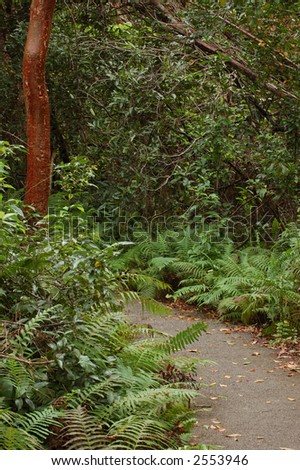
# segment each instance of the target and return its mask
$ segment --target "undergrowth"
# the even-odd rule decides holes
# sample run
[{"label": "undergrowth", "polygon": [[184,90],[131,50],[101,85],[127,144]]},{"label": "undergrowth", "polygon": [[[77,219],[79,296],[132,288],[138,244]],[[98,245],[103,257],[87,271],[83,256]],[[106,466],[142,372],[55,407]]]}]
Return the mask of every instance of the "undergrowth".
[{"label": "undergrowth", "polygon": [[[198,307],[207,306],[217,311],[222,319],[234,321],[280,324],[286,321],[299,331],[300,319],[300,268],[299,259],[300,233],[297,225],[290,225],[272,246],[264,246],[258,242],[249,246],[238,249],[230,239],[214,237],[210,230],[203,230],[200,234],[188,229],[176,232],[166,231],[154,239],[148,234],[144,234],[142,241],[137,240],[136,245],[124,252],[117,261],[117,266],[128,266],[133,271],[141,271],[172,285],[173,289],[172,297],[176,300],[181,299]],[[165,290],[165,296],[170,297],[169,293]]]},{"label": "undergrowth", "polygon": [[[1,213],[0,234],[2,243],[0,277],[0,449],[17,449],[178,449],[188,445],[190,431],[195,421],[189,404],[199,393],[199,387],[193,378],[197,361],[187,361],[171,354],[185,348],[205,331],[206,325],[201,321],[171,338],[149,327],[132,324],[122,311],[128,302],[140,299],[144,307],[160,313],[159,302],[152,302],[149,290],[169,287],[164,282],[152,280],[143,274],[125,272],[111,267],[118,247],[105,246],[100,240],[94,241],[88,238],[57,237],[53,241],[45,229],[45,222],[37,229],[26,225],[21,204],[14,200],[3,197],[0,209]],[[3,190],[7,168],[4,161],[0,167]]]}]

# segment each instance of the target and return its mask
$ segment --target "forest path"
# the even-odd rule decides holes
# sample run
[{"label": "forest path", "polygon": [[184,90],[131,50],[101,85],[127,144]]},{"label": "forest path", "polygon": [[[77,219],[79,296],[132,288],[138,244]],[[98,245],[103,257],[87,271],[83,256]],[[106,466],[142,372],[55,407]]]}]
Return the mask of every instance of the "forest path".
[{"label": "forest path", "polygon": [[173,335],[190,326],[193,322],[203,320],[208,324],[207,332],[202,335],[199,340],[189,346],[181,355],[214,361],[214,365],[198,366],[197,380],[206,385],[201,391],[203,395],[198,398],[194,404],[195,409],[199,409],[197,416],[198,423],[192,431],[192,443],[210,444],[225,450],[242,449],[248,450],[253,449],[261,450],[282,449],[300,449],[300,371],[293,370],[292,359],[278,357],[278,351],[266,347],[251,334],[215,319],[210,319],[196,311],[192,312],[170,309],[170,315],[158,316],[142,312],[141,306],[137,303],[130,307],[128,314],[134,323],[147,323],[159,330]]}]

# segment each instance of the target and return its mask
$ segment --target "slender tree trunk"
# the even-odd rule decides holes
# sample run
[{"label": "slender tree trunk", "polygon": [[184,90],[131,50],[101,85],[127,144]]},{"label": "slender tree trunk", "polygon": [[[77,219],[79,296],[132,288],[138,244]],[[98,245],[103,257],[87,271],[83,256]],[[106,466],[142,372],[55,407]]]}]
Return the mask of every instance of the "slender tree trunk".
[{"label": "slender tree trunk", "polygon": [[56,2],[56,0],[32,0],[31,4],[29,28],[25,47],[23,61],[23,84],[27,121],[27,143],[28,147],[27,168],[27,173],[25,189],[25,204],[33,206],[42,216],[47,214],[51,180],[51,172],[50,125],[50,112],[49,101],[45,78],[45,65],[50,36],[52,18]]}]

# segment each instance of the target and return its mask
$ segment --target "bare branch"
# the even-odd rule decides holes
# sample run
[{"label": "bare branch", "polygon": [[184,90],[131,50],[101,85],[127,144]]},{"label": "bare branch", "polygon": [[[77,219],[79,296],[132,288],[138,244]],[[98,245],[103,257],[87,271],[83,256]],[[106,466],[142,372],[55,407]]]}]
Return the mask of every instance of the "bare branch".
[{"label": "bare branch", "polygon": [[33,361],[26,360],[26,359],[10,355],[0,353],[0,358],[12,359],[19,362],[23,363],[29,366],[41,365],[46,364],[51,364],[55,362],[54,360]]}]

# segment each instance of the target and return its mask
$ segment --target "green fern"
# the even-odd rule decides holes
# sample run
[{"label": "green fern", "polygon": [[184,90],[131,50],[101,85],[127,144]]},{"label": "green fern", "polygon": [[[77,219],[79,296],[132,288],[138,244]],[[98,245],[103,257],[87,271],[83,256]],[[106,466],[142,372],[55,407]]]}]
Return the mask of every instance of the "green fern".
[{"label": "green fern", "polygon": [[58,438],[62,439],[64,443],[64,447],[71,450],[97,450],[103,448],[107,442],[105,430],[105,423],[101,423],[94,416],[90,415],[84,407],[79,407],[67,412],[63,421],[64,425],[64,429]]},{"label": "green fern", "polygon": [[49,318],[50,314],[50,310],[45,310],[37,313],[33,318],[29,319],[15,336],[10,340],[10,344],[14,347],[15,351],[21,355],[22,357],[29,358],[33,355],[32,343],[37,332],[45,322],[45,320]]},{"label": "green fern", "polygon": [[32,436],[36,437],[39,441],[41,445],[50,433],[51,426],[62,426],[58,419],[62,417],[62,413],[51,407],[49,407],[43,410],[31,412],[21,417],[19,416],[16,418],[15,425],[19,429],[23,429],[27,433]]},{"label": "green fern", "polygon": [[97,407],[94,412],[98,418],[106,422],[110,420],[114,422],[116,418],[123,418],[134,413],[138,415],[144,411],[148,413],[148,416],[157,417],[169,407],[184,402],[188,403],[197,396],[197,391],[184,388],[176,387],[176,383],[171,385],[163,385],[158,388],[149,388],[142,390],[128,390],[125,396],[116,400],[110,407]]},{"label": "green fern", "polygon": [[42,449],[42,442],[47,438],[51,431],[51,426],[61,426],[58,420],[61,416],[61,413],[51,407],[41,411],[37,411],[29,413],[24,416],[5,409],[0,409],[0,449],[7,450],[29,450]]},{"label": "green fern", "polygon": [[95,402],[100,401],[108,396],[112,392],[114,383],[112,377],[102,381],[85,388],[81,389],[76,389],[72,391],[64,397],[69,408],[78,408],[81,406],[93,406]]},{"label": "green fern", "polygon": [[138,450],[153,449],[160,450],[168,448],[174,448],[178,444],[172,434],[172,429],[168,422],[151,419],[147,413],[129,416],[116,422],[109,430],[108,437],[112,442],[108,445],[108,449],[113,449],[118,450],[126,448],[132,450]]},{"label": "green fern", "polygon": [[165,342],[165,343],[161,345],[161,349],[167,353],[179,351],[185,348],[187,345],[192,343],[198,339],[207,328],[207,325],[203,322],[196,322],[190,327],[178,333],[169,340]]},{"label": "green fern", "polygon": [[[147,266],[145,272],[112,272],[106,261],[106,253],[89,240],[79,245],[74,242],[43,247],[43,240],[31,248],[33,252],[48,250],[43,262],[35,273],[34,263],[30,264],[32,279],[26,280],[26,299],[21,298],[24,278],[5,273],[11,300],[10,313],[19,308],[23,320],[6,322],[1,337],[2,355],[0,365],[0,403],[4,404],[5,410],[0,409],[1,449],[43,449],[48,448],[87,449],[128,448],[132,449],[157,448],[177,448],[184,443],[181,438],[182,428],[178,426],[179,420],[188,429],[192,421],[189,404],[199,393],[191,375],[195,370],[195,361],[187,362],[170,353],[183,348],[199,337],[204,328],[200,323],[172,338],[155,330],[148,325],[132,325],[122,311],[123,307],[138,300],[147,312],[164,313],[171,310],[151,297],[156,292],[170,292],[169,284],[162,278],[156,279],[152,271],[164,273],[175,259],[169,253],[171,244],[175,251],[177,241],[173,234],[158,237],[154,245],[151,239],[144,240],[142,248],[135,251]],[[29,257],[25,253],[23,266]],[[30,292],[35,292],[35,296],[30,299]],[[162,246],[163,254],[158,256]]]},{"label": "green fern", "polygon": [[5,450],[41,450],[42,447],[37,439],[21,429],[18,429],[12,426],[7,426],[0,423],[0,449]]},{"label": "green fern", "polygon": [[206,273],[199,280],[188,277],[199,273],[197,264],[193,267],[183,265],[183,271],[187,277],[184,282],[185,286],[177,290],[174,298],[182,298],[199,306],[208,305],[215,307],[225,318],[240,319],[246,323],[262,318],[267,318],[271,321],[283,319],[287,316],[293,316],[300,308],[300,295],[297,291],[297,280],[294,274],[285,262],[285,256],[275,251],[268,251],[257,247],[245,249],[230,255],[227,254],[214,263],[214,267]]},{"label": "green fern", "polygon": [[9,401],[10,400],[14,401],[21,399],[23,395],[30,396],[34,382],[30,369],[21,362],[11,357],[0,363],[0,395]]}]

